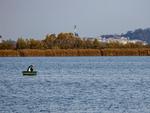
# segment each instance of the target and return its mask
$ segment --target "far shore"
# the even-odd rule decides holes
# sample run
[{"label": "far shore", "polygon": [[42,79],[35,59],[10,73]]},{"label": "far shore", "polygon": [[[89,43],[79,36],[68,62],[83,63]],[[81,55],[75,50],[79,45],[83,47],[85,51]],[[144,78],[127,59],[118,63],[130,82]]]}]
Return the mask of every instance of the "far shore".
[{"label": "far shore", "polygon": [[45,57],[52,56],[150,56],[150,48],[139,48],[141,49],[137,48],[138,49],[134,48],[128,48],[130,49],[124,48],[120,49],[116,48],[118,49],[48,49],[44,50],[36,49],[29,49],[13,50],[0,50],[0,57],[34,57],[38,56],[37,57],[41,56]]}]

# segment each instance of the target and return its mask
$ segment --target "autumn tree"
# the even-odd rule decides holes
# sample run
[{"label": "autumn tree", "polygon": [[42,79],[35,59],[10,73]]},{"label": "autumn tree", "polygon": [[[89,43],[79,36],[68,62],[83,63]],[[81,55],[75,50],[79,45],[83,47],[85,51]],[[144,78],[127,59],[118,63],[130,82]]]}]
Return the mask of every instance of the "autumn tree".
[{"label": "autumn tree", "polygon": [[73,33],[62,33],[58,34],[58,35],[55,41],[54,42],[55,46],[57,46],[62,49],[74,48],[76,38],[75,37]]},{"label": "autumn tree", "polygon": [[8,39],[10,40],[3,40],[0,44],[0,49],[15,49],[15,44],[16,42],[12,40]]},{"label": "autumn tree", "polygon": [[54,42],[56,38],[57,38],[55,34],[50,34],[52,35],[46,35],[46,37],[43,42],[45,44],[45,48],[50,49],[52,49],[54,46]]}]

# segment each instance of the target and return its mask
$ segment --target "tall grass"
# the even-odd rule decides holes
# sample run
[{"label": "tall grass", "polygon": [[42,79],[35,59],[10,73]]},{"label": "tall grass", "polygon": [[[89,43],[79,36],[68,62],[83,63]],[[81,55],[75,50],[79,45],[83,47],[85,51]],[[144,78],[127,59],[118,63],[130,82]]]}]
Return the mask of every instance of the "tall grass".
[{"label": "tall grass", "polygon": [[15,50],[0,50],[0,57],[13,57],[20,56],[19,52]]},{"label": "tall grass", "polygon": [[135,49],[131,49],[133,48],[125,49],[126,48],[122,49],[49,49],[43,50],[35,49],[31,49],[15,50],[0,50],[0,57],[18,56],[24,57],[29,56],[150,56],[150,50],[149,48],[137,49],[139,48]]}]

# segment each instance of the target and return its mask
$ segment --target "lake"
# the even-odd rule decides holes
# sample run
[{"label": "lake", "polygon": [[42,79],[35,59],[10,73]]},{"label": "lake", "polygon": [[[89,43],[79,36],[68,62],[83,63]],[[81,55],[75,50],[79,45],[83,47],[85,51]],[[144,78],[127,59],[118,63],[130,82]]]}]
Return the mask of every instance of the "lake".
[{"label": "lake", "polygon": [[[150,113],[150,57],[1,57],[0,60],[0,113]],[[33,64],[38,72],[37,76],[22,76],[22,71],[27,69],[30,64]]]}]

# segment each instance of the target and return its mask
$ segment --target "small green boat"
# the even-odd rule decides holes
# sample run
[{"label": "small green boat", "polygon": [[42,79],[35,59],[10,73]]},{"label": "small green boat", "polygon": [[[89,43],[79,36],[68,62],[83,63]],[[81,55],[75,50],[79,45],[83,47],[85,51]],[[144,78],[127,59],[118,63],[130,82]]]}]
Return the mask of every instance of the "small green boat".
[{"label": "small green boat", "polygon": [[25,76],[33,76],[37,75],[37,71],[31,71],[33,72],[27,71],[22,71],[22,74]]}]

